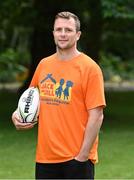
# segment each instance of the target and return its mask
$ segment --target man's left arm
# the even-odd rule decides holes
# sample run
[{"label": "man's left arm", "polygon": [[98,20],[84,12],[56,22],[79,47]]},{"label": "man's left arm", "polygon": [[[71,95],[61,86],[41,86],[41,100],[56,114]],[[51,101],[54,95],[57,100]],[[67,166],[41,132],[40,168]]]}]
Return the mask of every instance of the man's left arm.
[{"label": "man's left arm", "polygon": [[76,160],[81,161],[86,161],[88,159],[89,153],[96,138],[98,134],[102,124],[103,120],[103,106],[99,106],[101,107],[97,107],[93,109],[88,110],[88,115],[89,113],[88,120],[87,125],[86,125],[84,137],[82,145],[79,153],[75,158]]}]

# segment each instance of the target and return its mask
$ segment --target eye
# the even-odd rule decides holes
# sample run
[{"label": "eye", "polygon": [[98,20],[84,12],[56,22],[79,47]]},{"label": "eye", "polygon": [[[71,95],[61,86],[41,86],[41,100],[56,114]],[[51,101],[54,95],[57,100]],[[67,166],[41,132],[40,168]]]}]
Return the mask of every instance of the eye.
[{"label": "eye", "polygon": [[61,32],[62,30],[62,28],[57,28],[53,31],[57,32]]},{"label": "eye", "polygon": [[68,28],[67,29],[66,27],[65,32],[72,32],[72,29]]}]

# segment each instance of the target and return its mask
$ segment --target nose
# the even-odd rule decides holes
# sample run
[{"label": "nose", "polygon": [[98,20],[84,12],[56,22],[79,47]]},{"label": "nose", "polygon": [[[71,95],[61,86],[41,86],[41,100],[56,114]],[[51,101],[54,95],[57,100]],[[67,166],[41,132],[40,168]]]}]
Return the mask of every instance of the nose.
[{"label": "nose", "polygon": [[61,31],[61,35],[64,36],[66,33],[64,27]]}]

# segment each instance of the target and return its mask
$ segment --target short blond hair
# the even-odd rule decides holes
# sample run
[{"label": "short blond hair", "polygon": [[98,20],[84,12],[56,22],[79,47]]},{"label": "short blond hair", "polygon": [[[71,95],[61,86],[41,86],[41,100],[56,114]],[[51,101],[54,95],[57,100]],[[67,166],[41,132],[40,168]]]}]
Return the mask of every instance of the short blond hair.
[{"label": "short blond hair", "polygon": [[78,17],[74,14],[70,12],[66,11],[62,11],[64,12],[60,12],[55,16],[55,20],[59,18],[69,19],[72,18],[75,20],[76,28],[76,32],[80,31],[80,21]]}]

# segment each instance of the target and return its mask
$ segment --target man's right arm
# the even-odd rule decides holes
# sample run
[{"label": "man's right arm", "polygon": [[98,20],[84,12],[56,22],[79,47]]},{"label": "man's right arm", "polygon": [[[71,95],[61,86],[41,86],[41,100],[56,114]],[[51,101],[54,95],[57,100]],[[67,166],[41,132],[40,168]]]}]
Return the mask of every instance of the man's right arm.
[{"label": "man's right arm", "polygon": [[17,110],[15,110],[12,115],[12,119],[13,123],[15,126],[17,130],[24,130],[33,128],[33,126],[37,123],[23,123],[20,118],[18,114]]},{"label": "man's right arm", "polygon": [[[37,122],[33,123],[23,123],[20,118],[18,113],[17,110],[15,110],[12,115],[12,119],[13,123],[18,131],[19,130],[31,129]],[[33,86],[36,87],[38,86],[38,75],[40,70],[39,66],[40,68],[40,62],[36,69],[30,84],[29,87]]]}]

